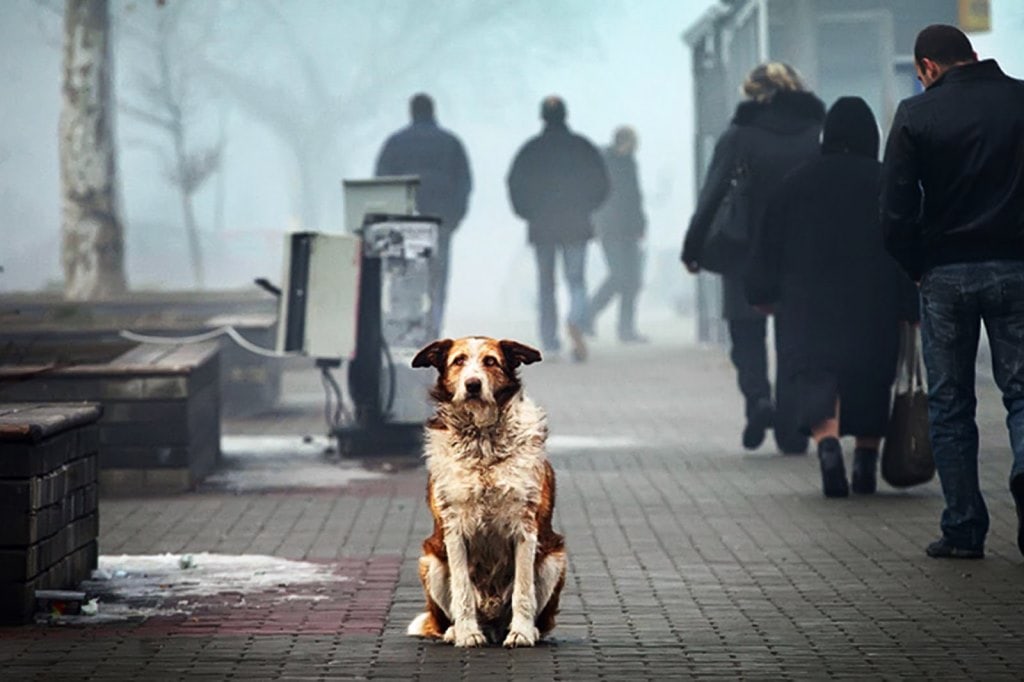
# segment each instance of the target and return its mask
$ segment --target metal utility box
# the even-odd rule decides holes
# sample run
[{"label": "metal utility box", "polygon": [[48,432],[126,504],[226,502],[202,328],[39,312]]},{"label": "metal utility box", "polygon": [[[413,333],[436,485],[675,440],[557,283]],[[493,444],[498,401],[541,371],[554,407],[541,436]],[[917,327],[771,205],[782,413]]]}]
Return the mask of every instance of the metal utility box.
[{"label": "metal utility box", "polygon": [[283,286],[280,301],[277,347],[278,352],[300,352],[310,357],[350,359],[354,357],[356,348],[359,283],[361,263],[361,238],[352,234],[331,235],[313,232],[298,232],[285,235]]},{"label": "metal utility box", "polygon": [[387,176],[370,179],[342,180],[345,218],[344,228],[347,233],[356,233],[363,227],[364,219],[367,214],[413,215],[416,211],[416,190],[419,184],[419,176]]}]

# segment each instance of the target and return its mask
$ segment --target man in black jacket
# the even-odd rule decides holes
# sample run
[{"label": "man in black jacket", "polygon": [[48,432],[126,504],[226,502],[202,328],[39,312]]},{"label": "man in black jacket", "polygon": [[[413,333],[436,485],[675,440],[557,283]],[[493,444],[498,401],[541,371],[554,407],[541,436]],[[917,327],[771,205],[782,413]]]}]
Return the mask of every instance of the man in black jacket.
[{"label": "man in black jacket", "polygon": [[376,176],[417,175],[420,180],[416,195],[416,205],[418,213],[441,218],[437,249],[430,261],[431,328],[427,334],[430,339],[440,337],[447,292],[451,237],[466,213],[469,195],[472,185],[469,163],[461,142],[454,134],[438,126],[435,118],[433,101],[427,94],[414,95],[410,102],[411,124],[390,136],[381,150],[376,165]]},{"label": "man in black jacket", "polygon": [[942,537],[926,548],[931,557],[982,558],[989,517],[978,483],[978,433],[975,421],[975,367],[981,320],[985,323],[991,349],[994,377],[1003,394],[1013,455],[1010,483],[1018,514],[1018,547],[1024,554],[1024,83],[1004,75],[994,60],[978,61],[968,38],[953,26],[933,25],[920,32],[915,43],[915,64],[925,92],[900,102],[886,148],[883,175],[882,218],[888,249],[920,286],[923,352],[928,374],[930,432],[933,451],[947,506],[941,518]]},{"label": "man in black jacket", "polygon": [[528,240],[534,247],[537,261],[540,335],[544,350],[557,354],[560,350],[555,293],[555,260],[560,251],[570,294],[570,308],[567,320],[568,331],[573,343],[572,358],[579,363],[586,359],[587,350],[583,335],[589,318],[585,277],[586,247],[595,234],[590,216],[605,200],[609,191],[609,178],[599,151],[588,139],[570,131],[566,124],[566,107],[561,97],[549,96],[541,104],[541,118],[546,123],[542,133],[528,140],[517,153],[507,178],[509,196],[513,211],[528,222]]}]

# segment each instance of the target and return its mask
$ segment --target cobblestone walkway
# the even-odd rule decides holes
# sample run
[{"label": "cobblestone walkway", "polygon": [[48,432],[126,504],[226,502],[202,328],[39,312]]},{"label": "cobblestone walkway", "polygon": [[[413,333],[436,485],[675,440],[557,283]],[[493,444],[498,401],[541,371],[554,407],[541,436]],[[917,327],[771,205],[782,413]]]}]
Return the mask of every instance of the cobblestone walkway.
[{"label": "cobblestone walkway", "polygon": [[[740,402],[726,358],[720,351],[657,346],[635,350],[599,345],[588,365],[544,363],[523,369],[529,393],[550,412],[551,456],[560,481],[555,523],[567,540],[572,566],[553,638],[532,650],[461,650],[404,636],[405,625],[423,607],[415,560],[430,523],[423,501],[423,469],[408,468],[335,487],[243,492],[208,491],[161,499],[102,499],[100,549],[103,555],[173,553],[260,554],[332,565],[353,579],[330,588],[301,588],[326,599],[272,599],[266,592],[199,602],[189,615],[83,627],[45,625],[0,629],[0,679],[149,679],[640,680],[705,679],[1021,679],[1024,671],[1024,562],[1014,543],[1016,520],[1005,482],[1010,462],[1002,407],[990,383],[982,383],[979,404],[984,489],[993,521],[983,562],[936,561],[925,557],[922,547],[937,535],[941,499],[936,482],[904,492],[882,486],[877,496],[832,500],[822,498],[815,457],[777,455],[768,446],[749,454],[739,448]],[[227,426],[233,434],[314,435],[322,431],[320,407],[310,402],[309,410],[293,409],[274,417]],[[315,376],[291,378],[295,394],[315,391]]]}]

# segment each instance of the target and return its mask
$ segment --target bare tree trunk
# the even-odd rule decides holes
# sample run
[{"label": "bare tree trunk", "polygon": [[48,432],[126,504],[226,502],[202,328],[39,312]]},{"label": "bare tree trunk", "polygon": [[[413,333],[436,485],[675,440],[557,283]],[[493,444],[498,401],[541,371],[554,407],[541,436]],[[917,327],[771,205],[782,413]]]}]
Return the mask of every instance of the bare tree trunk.
[{"label": "bare tree trunk", "polygon": [[123,228],[118,214],[114,141],[108,8],[107,0],[66,0],[65,15],[63,98],[59,129],[63,209],[61,258],[65,277],[64,296],[72,300],[90,300],[112,297],[125,291]]},{"label": "bare tree trunk", "polygon": [[194,281],[199,289],[204,289],[204,270],[199,232],[195,217],[192,196],[197,186],[194,181],[186,144],[184,115],[181,107],[175,101],[173,90],[173,80],[171,75],[166,32],[162,30],[159,54],[160,82],[169,116],[169,130],[173,143],[175,159],[175,174],[178,186]]}]

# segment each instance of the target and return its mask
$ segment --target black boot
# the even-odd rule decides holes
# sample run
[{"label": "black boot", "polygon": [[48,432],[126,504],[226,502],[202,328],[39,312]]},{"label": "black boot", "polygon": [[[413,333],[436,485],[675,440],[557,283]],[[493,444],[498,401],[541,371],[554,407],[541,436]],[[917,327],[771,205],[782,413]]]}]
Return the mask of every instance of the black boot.
[{"label": "black boot", "polygon": [[855,448],[853,467],[851,481],[852,492],[859,494],[874,494],[877,489],[877,473],[878,453],[877,449],[863,448]]},{"label": "black boot", "polygon": [[757,449],[764,442],[766,430],[773,425],[774,411],[771,401],[766,398],[761,398],[747,408],[747,422],[742,435],[742,442],[745,449],[752,450]]},{"label": "black boot", "polygon": [[849,488],[846,476],[843,454],[839,440],[831,436],[820,441],[818,445],[818,455],[820,463],[824,495],[829,498],[840,497],[847,497],[849,493]]}]

